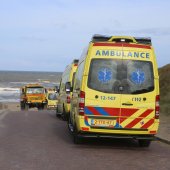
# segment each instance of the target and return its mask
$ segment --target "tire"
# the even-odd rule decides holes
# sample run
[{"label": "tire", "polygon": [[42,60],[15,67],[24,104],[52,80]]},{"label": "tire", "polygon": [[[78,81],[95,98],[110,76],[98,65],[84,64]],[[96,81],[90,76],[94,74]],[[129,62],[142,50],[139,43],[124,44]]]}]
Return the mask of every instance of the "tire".
[{"label": "tire", "polygon": [[58,117],[58,108],[56,106],[56,117]]},{"label": "tire", "polygon": [[78,135],[78,133],[77,129],[76,124],[73,125],[70,114],[69,114],[67,123],[68,127],[68,129],[70,133],[73,137],[73,140],[74,144],[81,144],[82,142],[82,137],[81,139]]},{"label": "tire", "polygon": [[58,105],[56,108],[56,117],[58,118],[62,116],[59,114],[58,113]]},{"label": "tire", "polygon": [[73,140],[74,144],[81,144],[82,142],[82,138],[79,137],[78,134],[77,128],[75,124],[73,128],[74,129],[73,134]]},{"label": "tire", "polygon": [[64,106],[63,107],[63,114],[62,112],[61,116],[64,121],[67,121],[68,120],[66,114]]},{"label": "tire", "polygon": [[43,105],[40,104],[37,106],[38,110],[43,110]]},{"label": "tire", "polygon": [[29,105],[25,103],[25,110],[28,110],[29,109]]},{"label": "tire", "polygon": [[47,110],[47,104],[45,104],[42,106],[42,110]]},{"label": "tire", "polygon": [[23,102],[20,102],[20,108],[21,110],[25,110],[25,107]]},{"label": "tire", "polygon": [[149,147],[151,143],[151,140],[140,139],[139,141],[138,139],[139,146],[142,147]]},{"label": "tire", "polygon": [[74,130],[73,126],[70,115],[67,122],[69,132],[73,135]]}]

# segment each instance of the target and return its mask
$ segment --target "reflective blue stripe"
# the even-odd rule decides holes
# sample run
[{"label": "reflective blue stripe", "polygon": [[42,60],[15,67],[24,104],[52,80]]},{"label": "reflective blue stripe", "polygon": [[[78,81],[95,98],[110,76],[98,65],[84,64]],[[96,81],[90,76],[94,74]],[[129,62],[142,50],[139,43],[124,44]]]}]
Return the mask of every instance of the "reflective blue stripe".
[{"label": "reflective blue stripe", "polygon": [[85,121],[85,125],[88,126],[90,126],[87,120],[83,120]]},{"label": "reflective blue stripe", "polygon": [[102,115],[109,116],[109,114],[101,107],[95,107],[96,110]]},{"label": "reflective blue stripe", "polygon": [[120,128],[120,126],[118,122],[117,122],[115,126],[113,127],[116,128]]},{"label": "reflective blue stripe", "polygon": [[86,107],[85,107],[84,111],[85,109],[85,114],[92,115],[94,114]]}]

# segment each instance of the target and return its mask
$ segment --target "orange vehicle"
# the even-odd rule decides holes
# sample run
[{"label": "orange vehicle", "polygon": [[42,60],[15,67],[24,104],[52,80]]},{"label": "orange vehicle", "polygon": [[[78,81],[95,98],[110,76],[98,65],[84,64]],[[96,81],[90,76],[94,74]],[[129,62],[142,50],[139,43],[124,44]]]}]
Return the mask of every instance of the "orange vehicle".
[{"label": "orange vehicle", "polygon": [[20,103],[21,109],[22,110],[28,110],[30,108],[36,107],[40,110],[41,109],[45,109],[47,105],[46,92],[45,94],[46,90],[43,86],[42,86],[39,84],[28,84],[28,85],[21,87]]}]

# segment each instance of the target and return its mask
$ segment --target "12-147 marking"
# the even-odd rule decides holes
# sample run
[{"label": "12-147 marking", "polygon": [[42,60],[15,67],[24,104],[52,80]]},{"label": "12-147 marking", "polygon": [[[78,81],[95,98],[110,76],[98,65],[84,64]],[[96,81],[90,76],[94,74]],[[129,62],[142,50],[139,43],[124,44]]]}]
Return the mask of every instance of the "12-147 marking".
[{"label": "12-147 marking", "polygon": [[115,100],[117,98],[114,96],[100,96],[101,100]]}]

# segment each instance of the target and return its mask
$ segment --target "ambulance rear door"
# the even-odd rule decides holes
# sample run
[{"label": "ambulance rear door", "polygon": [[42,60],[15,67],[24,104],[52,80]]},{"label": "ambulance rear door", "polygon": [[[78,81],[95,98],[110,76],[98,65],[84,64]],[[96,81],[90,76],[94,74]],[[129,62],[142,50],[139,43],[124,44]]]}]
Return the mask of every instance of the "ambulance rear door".
[{"label": "ambulance rear door", "polygon": [[122,61],[118,59],[106,58],[108,59],[102,58],[95,58],[91,60],[89,73],[88,80],[88,88],[86,88],[86,96],[85,105],[86,103],[85,112],[86,116],[88,116],[88,122],[91,126],[96,127],[108,129],[106,128],[119,128],[120,105],[121,99],[121,94],[119,94],[119,82],[117,79],[117,69],[121,62]]},{"label": "ambulance rear door", "polygon": [[121,78],[121,84],[119,88],[120,91],[122,96],[121,97],[121,111],[119,123],[120,124],[120,128],[127,130],[145,131],[148,131],[154,125],[155,115],[155,102],[156,92],[154,82],[154,69],[152,61],[133,59],[122,59],[122,64],[121,69],[119,74]]}]

